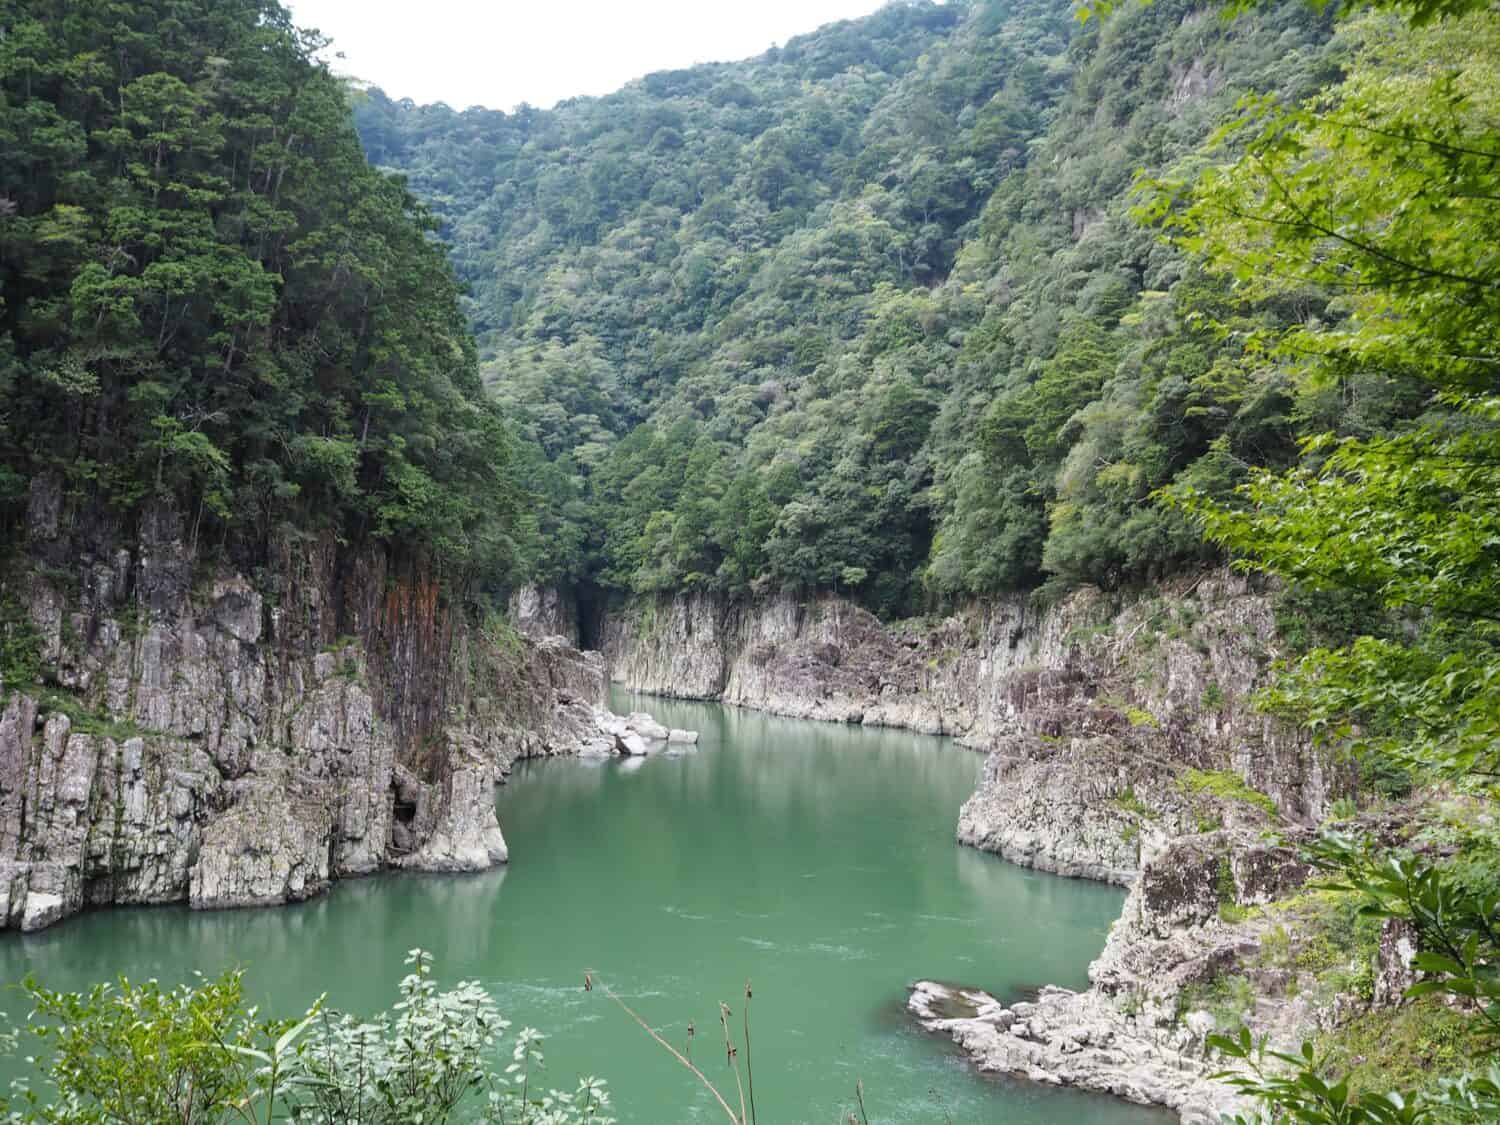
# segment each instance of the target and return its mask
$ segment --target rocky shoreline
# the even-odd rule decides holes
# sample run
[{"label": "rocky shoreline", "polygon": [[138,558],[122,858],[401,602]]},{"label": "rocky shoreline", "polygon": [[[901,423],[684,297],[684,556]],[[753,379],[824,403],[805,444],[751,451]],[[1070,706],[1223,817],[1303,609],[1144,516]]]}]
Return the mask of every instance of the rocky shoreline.
[{"label": "rocky shoreline", "polygon": [[957,839],[1026,866],[1132,888],[1083,993],[1048,986],[1032,1001],[1007,1006],[977,990],[925,981],[913,986],[909,1009],[925,1028],[951,1036],[980,1069],[1111,1094],[1172,1109],[1189,1125],[1205,1125],[1241,1108],[1204,1051],[1220,1017],[1202,1007],[1217,982],[1239,972],[1264,981],[1244,1023],[1288,1047],[1327,1019],[1324,1009],[1260,964],[1260,938],[1272,923],[1257,913],[1298,888],[1307,874],[1281,839],[1295,841],[1353,784],[1346,767],[1319,754],[1304,734],[1256,710],[1250,701],[1279,652],[1271,595],[1240,575],[1215,570],[1130,599],[1084,589],[1043,610],[1020,598],[967,607],[943,620],[884,625],[863,610],[830,597],[734,603],[702,595],[638,601],[605,616],[598,629],[613,681],[635,690],[711,699],[785,715],[945,733],[988,755],[982,781],[958,816]]},{"label": "rocky shoreline", "polygon": [[1244,1109],[1223,1085],[1212,1080],[1215,1068],[1201,1056],[1201,1046],[1187,1033],[1149,1037],[1106,1001],[1089,991],[1079,993],[1053,986],[1043,987],[1034,1002],[1020,1002],[1008,1007],[983,991],[920,980],[911,986],[908,1009],[924,1029],[951,1037],[982,1071],[1006,1074],[1047,1085],[1062,1085],[1109,1093],[1140,1104],[1159,1105],[1177,1112],[1184,1125],[1219,1125],[1224,1116]]},{"label": "rocky shoreline", "polygon": [[[1222,1030],[1215,1013],[1199,1004],[1214,982],[1232,972],[1257,968],[1263,937],[1273,923],[1253,912],[1301,888],[1308,874],[1290,846],[1267,843],[1248,829],[1223,829],[1172,838],[1141,870],[1102,951],[1089,970],[1090,988],[1080,992],[1048,986],[1034,1000],[1006,1005],[982,992],[923,981],[913,985],[907,1007],[925,1029],[950,1036],[982,1070],[1009,1074],[1041,1083],[1070,1085],[1173,1109],[1186,1125],[1212,1125],[1247,1108],[1228,1087],[1213,1078],[1223,1067],[1208,1055],[1207,1036]],[[1246,1014],[1247,1025],[1285,1045],[1316,1029],[1320,1016],[1317,1005],[1291,994],[1266,992]]]},{"label": "rocky shoreline", "polygon": [[306,899],[338,880],[382,870],[471,871],[507,861],[508,849],[495,813],[494,788],[523,757],[644,752],[656,746],[650,716],[615,717],[605,709],[605,665],[558,637],[526,638],[502,622],[483,623],[447,601],[439,580],[418,563],[376,549],[350,550],[331,536],[278,542],[255,574],[200,556],[179,512],[158,505],[127,535],[106,512],[70,510],[57,480],[39,479],[33,489],[25,539],[0,576],[1,608],[27,627],[41,681],[0,681],[0,929],[37,930],[91,906],[180,902],[201,908],[278,904]]}]

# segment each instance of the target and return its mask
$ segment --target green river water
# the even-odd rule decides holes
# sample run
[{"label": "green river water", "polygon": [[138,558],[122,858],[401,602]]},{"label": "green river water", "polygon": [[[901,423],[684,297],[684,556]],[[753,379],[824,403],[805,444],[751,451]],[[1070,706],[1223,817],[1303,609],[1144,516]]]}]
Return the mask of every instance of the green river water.
[{"label": "green river water", "polygon": [[[242,964],[252,996],[284,1013],[300,1011],[320,993],[346,1010],[369,1011],[389,1005],[405,952],[416,945],[434,952],[441,980],[478,979],[494,992],[514,1025],[532,1024],[547,1033],[547,1083],[570,1088],[581,1072],[608,1078],[622,1123],[656,1125],[724,1120],[695,1080],[600,993],[581,987],[589,969],[681,1048],[689,1019],[697,1026],[692,1054],[712,1078],[733,1084],[718,1046],[717,1000],[728,1001],[738,1022],[745,980],[754,982],[751,1030],[758,1119],[768,1125],[835,1125],[860,1080],[871,1123],[994,1122],[1015,1125],[1158,1125],[1170,1116],[1110,1099],[977,1075],[947,1041],[917,1031],[903,1010],[907,984],[920,976],[973,984],[1007,999],[1048,981],[1078,987],[1123,899],[1118,889],[1024,870],[954,843],[956,811],[975,783],[983,758],[942,738],[773,718],[725,707],[616,695],[615,710],[648,709],[664,722],[703,732],[696,752],[590,764],[564,760],[523,763],[499,798],[499,816],[512,853],[509,869],[469,876],[389,875],[343,883],[318,901],[280,909],[195,913],[179,907],[94,912],[33,936],[0,935],[0,981],[13,983],[31,971],[52,988],[77,988],[119,974],[172,981]],[[19,998],[0,994],[0,1008],[15,1011]]]}]

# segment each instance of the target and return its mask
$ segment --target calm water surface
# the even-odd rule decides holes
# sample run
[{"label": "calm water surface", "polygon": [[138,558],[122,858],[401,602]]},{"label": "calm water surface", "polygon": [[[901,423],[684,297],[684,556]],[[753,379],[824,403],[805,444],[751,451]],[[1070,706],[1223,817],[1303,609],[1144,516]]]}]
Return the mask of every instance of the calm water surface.
[{"label": "calm water surface", "polygon": [[1005,998],[1049,981],[1079,987],[1123,898],[1114,888],[1030,872],[954,844],[955,813],[974,786],[982,759],[943,738],[778,719],[722,707],[616,695],[616,710],[649,709],[664,722],[702,731],[699,749],[681,756],[594,763],[552,761],[523,764],[499,799],[499,816],[513,855],[507,870],[471,876],[383,876],[339,885],[320,901],[282,909],[197,913],[174,907],[92,913],[35,936],[0,935],[0,982],[13,983],[31,971],[51,987],[78,988],[121,973],[173,981],[242,964],[253,996],[281,1012],[298,1012],[322,992],[345,1010],[370,1011],[389,1005],[405,951],[418,945],[434,952],[443,980],[479,979],[497,995],[509,1019],[547,1032],[548,1082],[569,1088],[581,1072],[608,1077],[623,1123],[653,1125],[723,1120],[707,1093],[600,992],[582,990],[584,971],[609,984],[680,1049],[695,1023],[694,1057],[714,1079],[728,1078],[717,1036],[717,1000],[726,1000],[739,1018],[745,979],[754,983],[751,1031],[759,1119],[769,1125],[835,1125],[860,1079],[872,1123],[998,1122],[1013,1125],[1156,1125],[1169,1117],[1108,1099],[976,1075],[948,1043],[915,1030],[903,1011],[906,984],[922,976],[975,984]]}]

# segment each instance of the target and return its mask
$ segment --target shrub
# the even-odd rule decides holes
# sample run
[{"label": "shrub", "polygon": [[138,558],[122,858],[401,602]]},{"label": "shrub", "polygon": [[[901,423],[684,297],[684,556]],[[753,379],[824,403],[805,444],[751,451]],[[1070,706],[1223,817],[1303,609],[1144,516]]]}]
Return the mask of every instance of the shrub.
[{"label": "shrub", "polygon": [[33,685],[41,680],[45,667],[41,654],[41,638],[24,607],[12,598],[0,598],[0,685],[7,691]]},{"label": "shrub", "polygon": [[1250,787],[1237,775],[1229,771],[1188,769],[1179,779],[1179,784],[1185,792],[1206,794],[1225,800],[1233,800],[1260,808],[1274,818],[1278,811],[1275,801],[1268,795]]},{"label": "shrub", "polygon": [[542,1065],[541,1035],[530,1027],[518,1032],[505,1071],[493,1069],[496,1051],[508,1025],[485,988],[471,981],[441,992],[432,978],[431,955],[413,949],[393,1009],[366,1020],[333,1012],[319,1002],[299,1020],[262,1019],[246,1001],[239,972],[166,990],[155,981],[97,986],[88,993],[54,993],[29,980],[23,986],[34,1007],[25,1030],[0,1033],[0,1045],[15,1052],[26,1036],[26,1057],[57,1093],[47,1107],[24,1080],[0,1106],[7,1122],[77,1125],[100,1121],[155,1122],[189,1120],[207,1125],[249,1125],[281,1119],[313,1125],[410,1125],[438,1125],[459,1119],[491,1125],[613,1125],[605,1083],[589,1076],[572,1092],[534,1090],[531,1080]]},{"label": "shrub", "polygon": [[1127,786],[1123,791],[1114,797],[1114,803],[1122,809],[1143,818],[1149,818],[1152,814],[1150,808],[1144,804],[1134,791],[1133,786]]},{"label": "shrub", "polygon": [[1454,1010],[1435,997],[1422,997],[1400,1008],[1373,1010],[1322,1036],[1317,1047],[1327,1073],[1345,1075],[1354,1094],[1392,1089],[1418,1089],[1430,1086],[1435,1079],[1456,1075],[1473,1068],[1486,1057],[1485,1039],[1473,1014]]},{"label": "shrub", "polygon": [[1210,1013],[1219,1032],[1234,1033],[1244,1026],[1247,1015],[1253,1010],[1256,998],[1255,990],[1248,979],[1233,975],[1222,975],[1207,983],[1189,985],[1179,994],[1177,1002],[1179,1018],[1191,1010],[1203,1010]]},{"label": "shrub", "polygon": [[1226,697],[1217,680],[1209,682],[1202,693],[1200,701],[1200,705],[1204,711],[1215,712],[1220,710],[1225,706]]}]

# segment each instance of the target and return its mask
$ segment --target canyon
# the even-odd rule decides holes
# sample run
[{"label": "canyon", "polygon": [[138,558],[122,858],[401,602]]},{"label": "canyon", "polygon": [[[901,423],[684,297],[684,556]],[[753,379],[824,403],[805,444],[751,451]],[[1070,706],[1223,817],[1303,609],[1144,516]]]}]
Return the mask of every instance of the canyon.
[{"label": "canyon", "polygon": [[[484,617],[444,599],[437,578],[384,552],[352,551],[329,539],[289,540],[250,572],[201,561],[181,514],[154,508],[131,541],[95,513],[78,513],[46,482],[32,490],[25,559],[5,580],[32,623],[50,684],[9,690],[0,721],[0,922],[37,930],[87,907],[184,901],[200,908],[295,902],[375,870],[474,871],[505,862],[509,854],[495,811],[495,788],[523,757],[613,755],[632,734],[604,706],[607,685],[799,718],[948,735],[986,757],[979,786],[957,814],[957,840],[1027,867],[1127,886],[1131,892],[1083,991],[1046,987],[1031,999],[986,996],[953,981],[916,984],[910,1007],[925,1028],[950,1036],[983,1068],[1167,1106],[1195,1125],[1237,1106],[1204,1054],[1214,1017],[1193,1007],[1194,992],[1234,969],[1253,972],[1268,917],[1235,917],[1295,893],[1306,877],[1294,845],[1354,783],[1348,767],[1252,702],[1279,650],[1273,593],[1228,570],[1206,571],[1127,598],[1084,588],[1048,606],[1020,597],[966,605],[948,616],[888,624],[834,595],[737,601],[704,595],[637,599],[582,613],[565,591],[526,588],[512,595],[509,615]],[[1311,998],[1289,996],[1283,980],[1264,989],[1250,1023],[1288,1045],[1329,1016]],[[1401,976],[1400,942],[1392,940],[1381,971]]]}]

